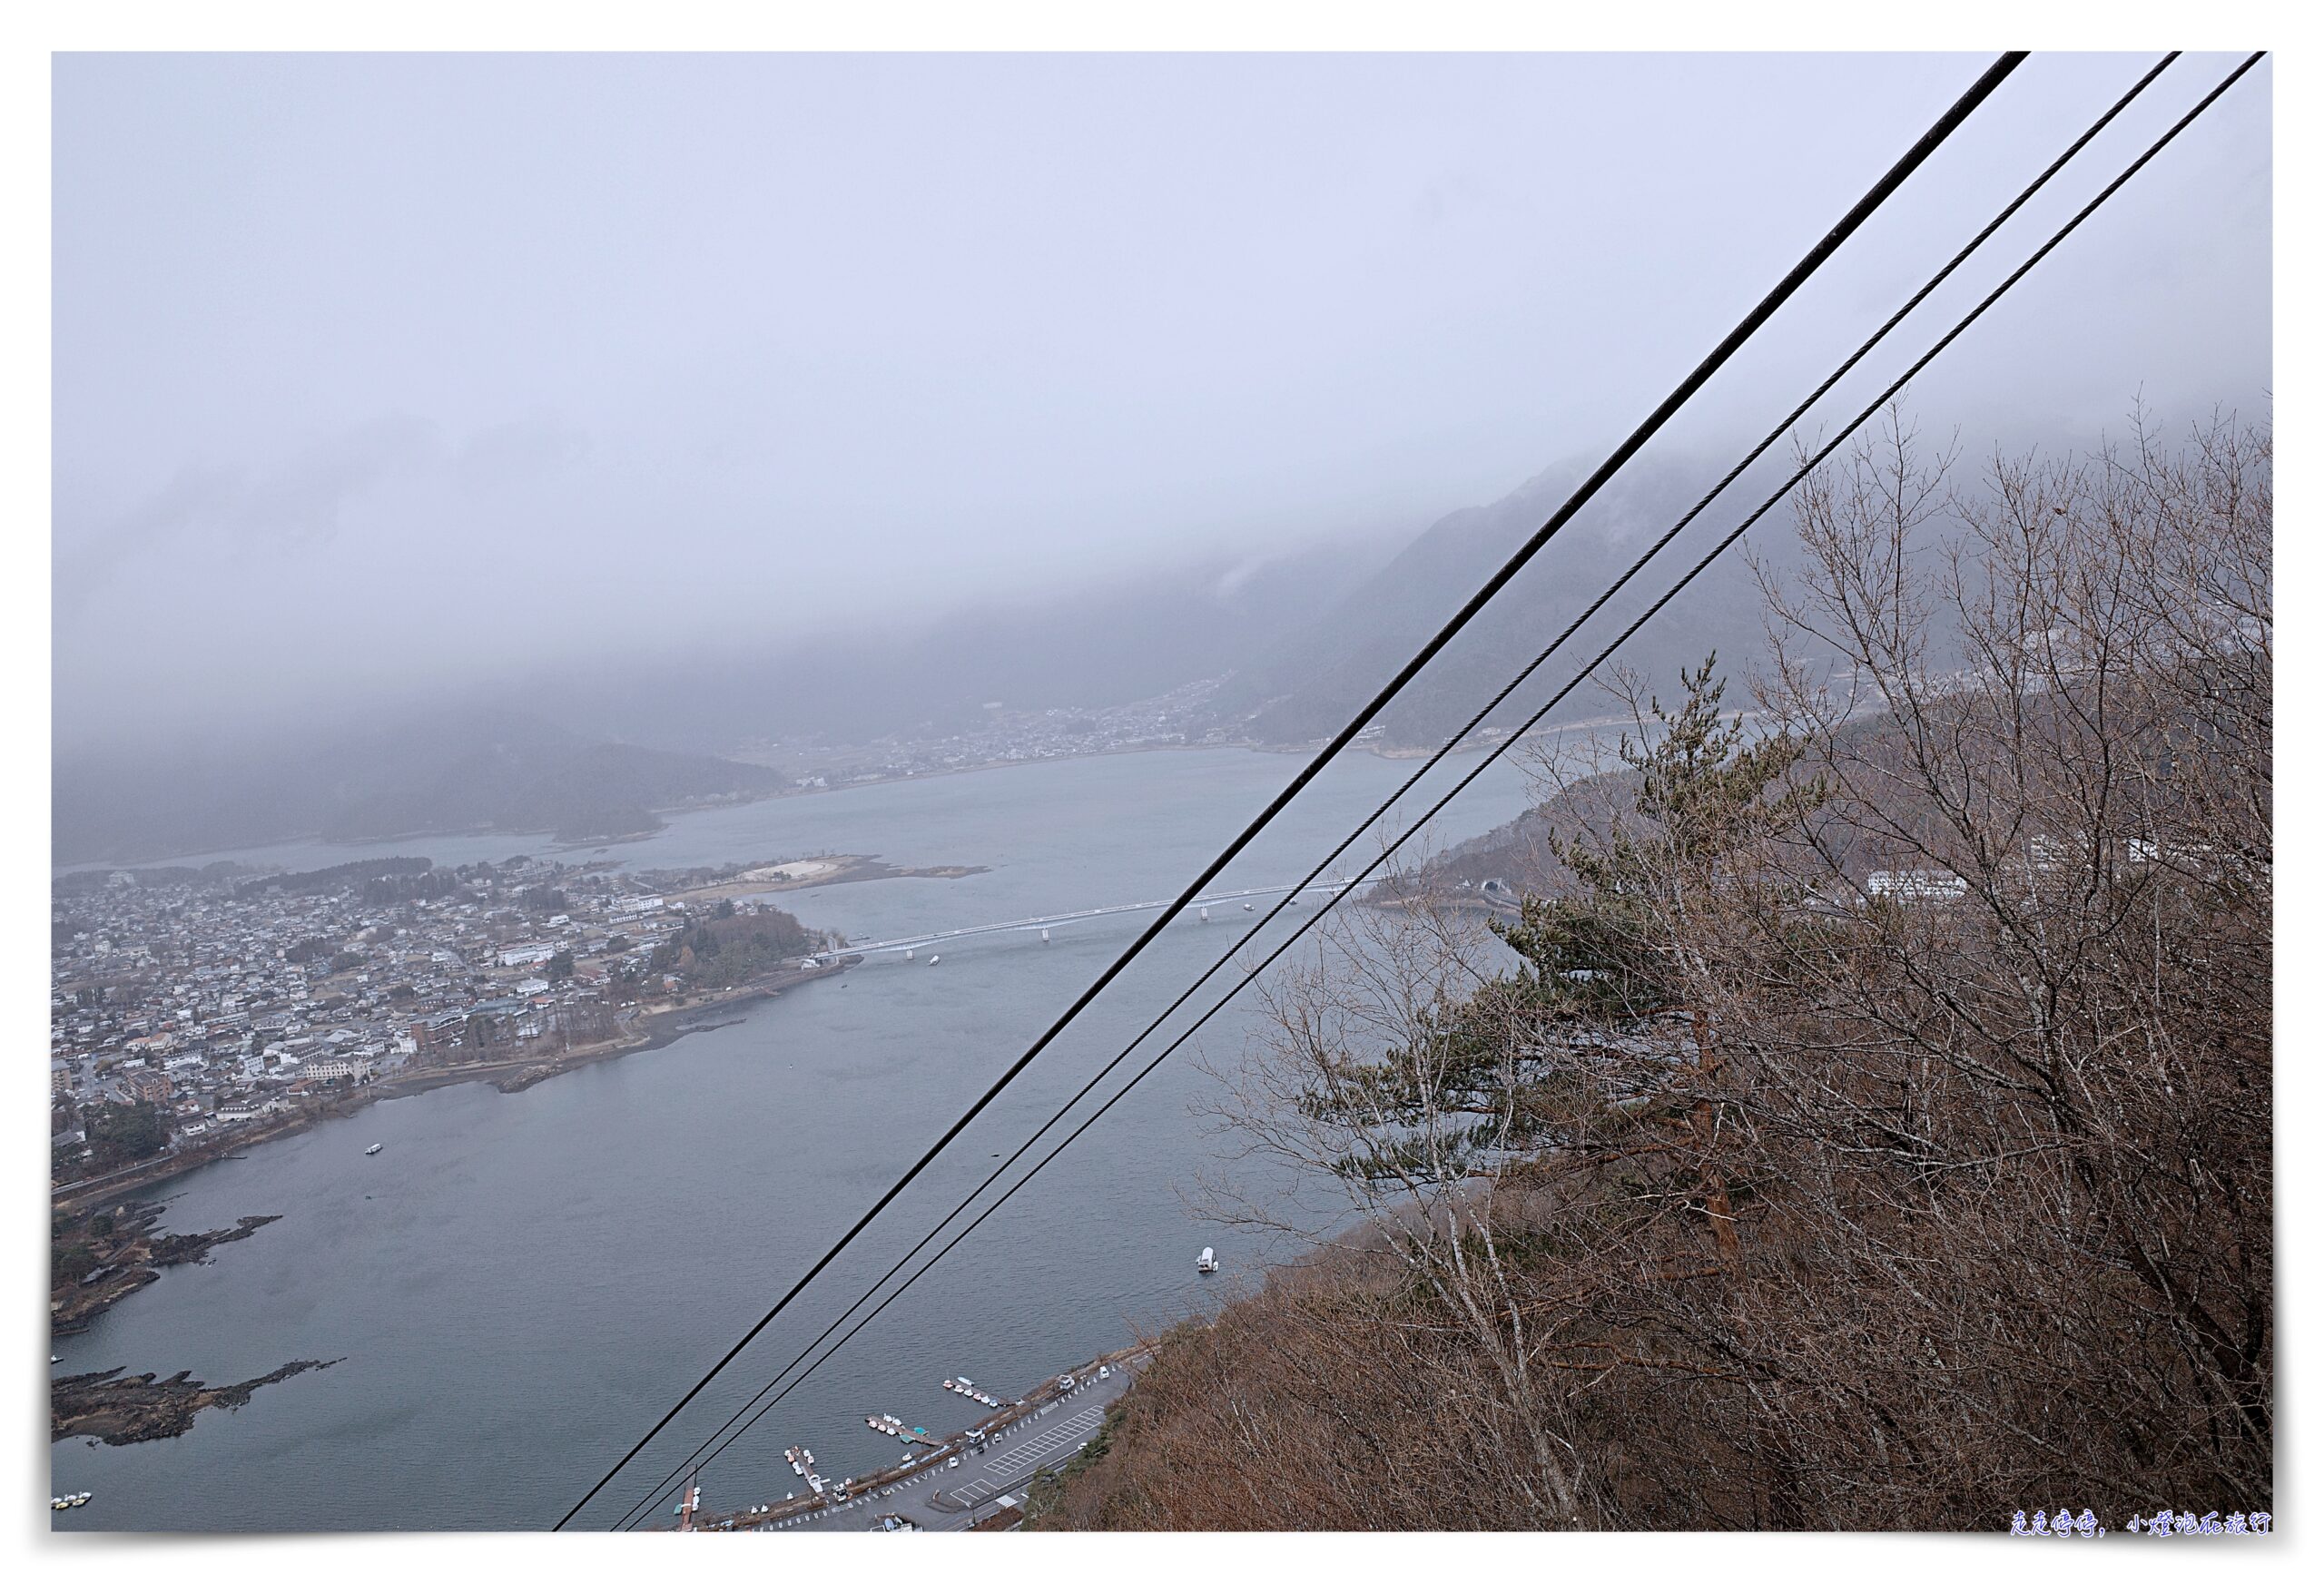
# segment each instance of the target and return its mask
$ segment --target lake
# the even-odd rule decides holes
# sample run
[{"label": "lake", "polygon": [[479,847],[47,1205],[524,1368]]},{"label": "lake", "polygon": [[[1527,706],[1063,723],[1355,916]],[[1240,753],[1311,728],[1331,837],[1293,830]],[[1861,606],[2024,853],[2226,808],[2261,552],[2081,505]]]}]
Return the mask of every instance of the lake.
[{"label": "lake", "polygon": [[[70,1440],[53,1447],[53,1490],[96,1492],[55,1528],[215,1530],[533,1529],[551,1524],[1136,936],[1142,916],[1060,929],[1050,944],[1008,935],[943,948],[941,964],[876,961],[747,1008],[740,1021],[506,1095],[475,1083],[389,1101],[169,1183],[166,1230],[200,1231],[264,1213],[284,1217],[197,1266],[176,1268],[55,1348],[59,1373],[117,1366],[231,1383],[303,1358],[346,1361],[262,1389],[239,1411],[205,1411],[184,1437],[118,1449]],[[798,1487],[782,1451],[804,1443],[832,1478],[872,1469],[901,1449],[862,1425],[870,1412],[949,1432],[982,1411],[940,1385],[959,1373],[1007,1395],[1213,1303],[1285,1250],[1200,1215],[1198,1177],[1239,1171],[1201,1113],[1214,1086],[1189,1057],[1229,1065],[1256,1025],[1241,1005],[1229,1009],[703,1473],[710,1509],[780,1499]],[[855,851],[903,866],[987,865],[965,880],[890,880],[792,892],[779,899],[807,923],[869,939],[1174,894],[1299,768],[1296,757],[1223,749],[1106,756],[886,784],[694,813],[605,855],[645,869]],[[606,1527],[819,1330],[1250,924],[1248,916],[1175,925],[653,1449],[583,1520]],[[1359,754],[1332,766],[1217,888],[1293,880],[1414,766]],[[236,855],[303,869],[378,852],[461,862],[550,850],[547,838],[474,836],[355,848],[298,844]],[[1529,800],[1525,773],[1499,764],[1449,812],[1433,839],[1462,840],[1516,815]],[[1206,1281],[1193,1268],[1202,1246],[1216,1245],[1227,1269]],[[1425,795],[1475,762],[1452,760]]]}]

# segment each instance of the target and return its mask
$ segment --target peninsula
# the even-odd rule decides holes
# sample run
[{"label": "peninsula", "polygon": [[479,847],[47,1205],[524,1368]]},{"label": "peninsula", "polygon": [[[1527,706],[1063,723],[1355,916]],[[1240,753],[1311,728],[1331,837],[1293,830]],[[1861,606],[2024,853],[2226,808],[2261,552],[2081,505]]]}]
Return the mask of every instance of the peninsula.
[{"label": "peninsula", "polygon": [[119,1368],[59,1378],[51,1384],[52,1441],[84,1436],[116,1446],[176,1437],[191,1428],[195,1414],[203,1408],[224,1407],[231,1411],[247,1403],[257,1390],[309,1371],[327,1368],[342,1360],[293,1362],[260,1377],[229,1385],[212,1387],[183,1371],[165,1379],[152,1373],[128,1376]]}]

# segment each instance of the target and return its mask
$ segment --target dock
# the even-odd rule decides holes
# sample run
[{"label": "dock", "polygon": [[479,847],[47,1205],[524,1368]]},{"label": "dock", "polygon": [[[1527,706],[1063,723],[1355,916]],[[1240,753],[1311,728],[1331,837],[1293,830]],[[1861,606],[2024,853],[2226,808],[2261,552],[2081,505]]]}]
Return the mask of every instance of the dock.
[{"label": "dock", "polygon": [[[1077,1376],[1070,1372],[1037,1386],[1020,1401],[1003,1401],[962,1378],[946,1382],[956,1391],[995,1408],[970,1426],[941,1437],[888,1414],[865,1414],[866,1427],[926,1449],[897,1464],[834,1484],[814,1472],[812,1454],[802,1447],[791,1447],[784,1455],[792,1469],[808,1483],[810,1492],[714,1519],[701,1517],[698,1482],[691,1491],[695,1509],[680,1511],[681,1525],[692,1531],[769,1531],[802,1519],[853,1506],[859,1498],[875,1494],[941,1466],[945,1458],[975,1450],[1001,1431],[1032,1419],[1068,1393]],[[1108,1356],[1116,1362],[1141,1349],[1133,1347]]]},{"label": "dock", "polygon": [[935,1447],[948,1443],[944,1438],[931,1434],[924,1427],[908,1426],[891,1414],[866,1415],[865,1423],[872,1430],[908,1442]]},{"label": "dock", "polygon": [[969,1398],[990,1409],[997,1410],[1004,1404],[999,1400],[976,1386],[965,1375],[945,1380],[942,1383],[944,1389]]}]

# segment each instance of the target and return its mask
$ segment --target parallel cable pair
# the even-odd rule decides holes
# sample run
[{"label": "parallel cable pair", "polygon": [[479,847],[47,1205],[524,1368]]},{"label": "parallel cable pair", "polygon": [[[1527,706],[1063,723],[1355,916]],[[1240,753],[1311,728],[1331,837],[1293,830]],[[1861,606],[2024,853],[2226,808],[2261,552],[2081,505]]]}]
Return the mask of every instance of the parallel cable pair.
[{"label": "parallel cable pair", "polygon": [[1323,749],[1140,934],[849,1229],[591,1488],[555,1526],[560,1530],[732,1362],[1060,1034],[1343,750],[1403,689],[1767,322],[2021,64],[2026,53],[2011,51],[1998,57],[1566,500]]}]

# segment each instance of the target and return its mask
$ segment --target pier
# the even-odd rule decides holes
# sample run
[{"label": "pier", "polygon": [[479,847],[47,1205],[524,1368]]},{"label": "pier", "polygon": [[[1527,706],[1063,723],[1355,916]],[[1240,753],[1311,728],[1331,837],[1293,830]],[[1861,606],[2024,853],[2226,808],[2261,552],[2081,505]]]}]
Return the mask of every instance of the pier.
[{"label": "pier", "polygon": [[[1143,1357],[1143,1346],[1131,1346],[1045,1381],[1019,1401],[1007,1402],[974,1423],[941,1437],[904,1426],[891,1415],[865,1415],[866,1425],[926,1448],[901,1462],[833,1485],[812,1473],[812,1455],[795,1446],[785,1457],[812,1484],[808,1493],[709,1518],[701,1514],[699,1482],[689,1492],[690,1509],[681,1513],[681,1527],[691,1531],[770,1531],[801,1526],[828,1525],[838,1515],[862,1508],[869,1527],[902,1519],[903,1489],[932,1479],[943,1487],[930,1490],[912,1522],[922,1528],[966,1529],[1029,1481],[1036,1470],[1066,1460],[1097,1431],[1108,1401],[1129,1384],[1128,1364]],[[963,1378],[946,1382],[958,1393],[983,1401],[989,1395]],[[1070,1399],[1095,1387],[1102,1399],[1076,1408]],[[1112,1377],[1101,1385],[1097,1377],[1100,1366],[1111,1366]]]},{"label": "pier", "polygon": [[979,1389],[965,1376],[944,1380],[942,1383],[944,1389],[964,1396],[990,1409],[998,1409],[1002,1406],[1001,1401]]},{"label": "pier", "polygon": [[937,1447],[947,1443],[940,1438],[931,1434],[923,1428],[907,1426],[892,1414],[866,1415],[865,1424],[876,1432],[883,1433],[908,1442]]}]

